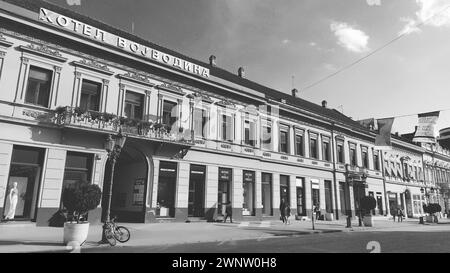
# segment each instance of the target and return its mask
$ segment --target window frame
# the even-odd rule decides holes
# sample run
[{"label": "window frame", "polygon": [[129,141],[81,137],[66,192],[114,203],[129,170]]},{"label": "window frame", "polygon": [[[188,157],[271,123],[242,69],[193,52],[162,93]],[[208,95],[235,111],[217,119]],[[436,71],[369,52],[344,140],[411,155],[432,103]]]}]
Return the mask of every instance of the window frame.
[{"label": "window frame", "polygon": [[[260,130],[261,131],[260,136],[260,140],[261,148],[262,150],[273,151],[274,144],[273,137],[274,135],[273,126],[274,128],[273,123],[271,119],[261,119]],[[270,128],[270,144],[266,144],[263,138],[265,134],[264,133],[264,128]]]},{"label": "window frame", "polygon": [[[319,140],[318,142],[319,135],[318,133],[310,132],[309,133],[309,157],[313,159],[319,160],[320,159],[319,152]],[[315,153],[315,157],[312,156],[313,147],[312,146],[312,140],[315,140],[315,146],[316,144],[314,155]]]},{"label": "window frame", "polygon": [[[242,116],[242,144],[245,145],[252,147],[257,147],[258,143],[258,133],[257,135],[258,129],[258,119],[255,115],[248,112],[244,112]],[[247,144],[246,134],[245,129],[246,131],[246,125],[247,121],[249,125],[249,139]],[[251,136],[251,125],[252,123],[254,127],[253,130],[254,138],[252,141]],[[253,140],[253,144],[251,143]]]},{"label": "window frame", "polygon": [[[305,130],[304,130],[296,128],[294,130],[294,146],[295,150],[294,152],[296,156],[299,156],[304,157],[305,155]],[[297,136],[301,136],[301,140],[302,140],[300,144],[301,149],[301,153],[299,153],[299,148],[298,150],[299,144],[298,146]]]},{"label": "window frame", "polygon": [[[281,124],[279,124],[279,134],[278,138],[279,142],[278,148],[280,153],[289,154],[290,154],[290,129],[289,125]],[[286,144],[286,150],[284,151],[282,151],[282,144],[281,140],[282,132],[287,134],[285,139],[286,141],[285,146]]]},{"label": "window frame", "polygon": [[[357,144],[353,142],[349,142],[349,162],[350,166],[358,166],[357,149]],[[353,163],[352,156],[352,152],[354,146],[354,161]]]},{"label": "window frame", "polygon": [[[321,141],[322,147],[322,160],[329,162],[333,161],[332,160],[331,151],[331,137],[327,135],[323,135],[321,136],[322,142]],[[325,148],[325,143],[328,144],[328,151],[326,152],[324,148]]]},{"label": "window frame", "polygon": [[[361,145],[361,159],[362,167],[369,169],[370,165],[369,154],[369,150],[367,146]],[[364,157],[364,154],[366,154],[366,157]]]}]

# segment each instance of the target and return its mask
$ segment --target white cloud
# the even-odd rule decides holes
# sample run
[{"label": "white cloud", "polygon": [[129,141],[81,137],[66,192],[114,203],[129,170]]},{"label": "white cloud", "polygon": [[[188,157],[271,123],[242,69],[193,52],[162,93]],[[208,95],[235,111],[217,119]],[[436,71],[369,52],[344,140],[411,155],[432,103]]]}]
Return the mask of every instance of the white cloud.
[{"label": "white cloud", "polygon": [[416,19],[405,20],[406,24],[403,29],[400,33],[409,32],[407,33],[417,32],[418,28],[414,26],[423,22],[424,25],[436,27],[450,27],[450,0],[416,0],[416,4],[418,5],[419,9],[416,13]]},{"label": "white cloud", "polygon": [[289,39],[284,39],[283,41],[282,39],[282,44],[285,45],[291,42]]},{"label": "white cloud", "polygon": [[338,39],[338,44],[350,51],[359,53],[369,51],[368,44],[369,36],[362,31],[354,28],[346,23],[342,22],[334,22],[330,24],[330,28]]},{"label": "white cloud", "polygon": [[310,42],[309,45],[312,47],[314,47],[318,44],[314,42]]},{"label": "white cloud", "polygon": [[403,28],[399,33],[399,35],[408,34],[415,32],[421,32],[421,29],[416,26],[416,22],[414,19],[410,18],[400,18],[400,21],[405,22],[406,22],[406,24]]},{"label": "white cloud", "polygon": [[380,6],[381,4],[381,0],[366,0],[367,4],[371,6]]}]

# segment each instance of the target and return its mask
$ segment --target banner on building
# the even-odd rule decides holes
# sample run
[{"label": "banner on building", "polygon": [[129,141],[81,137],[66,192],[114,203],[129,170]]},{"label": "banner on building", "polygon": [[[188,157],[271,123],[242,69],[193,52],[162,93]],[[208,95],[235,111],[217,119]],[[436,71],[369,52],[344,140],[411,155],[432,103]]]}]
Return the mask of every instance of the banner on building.
[{"label": "banner on building", "polygon": [[418,126],[413,139],[412,141],[414,142],[429,143],[435,143],[436,141],[435,125],[436,125],[440,112],[441,111],[434,111],[436,112],[431,112],[419,114],[418,117],[419,121],[418,122]]},{"label": "banner on building", "polygon": [[378,134],[376,135],[375,144],[376,148],[380,150],[386,150],[391,149],[391,133],[392,127],[394,120],[394,118],[385,118],[383,119],[377,119]]},{"label": "banner on building", "polygon": [[359,120],[359,122],[360,124],[367,128],[375,130],[377,129],[376,126],[375,119],[373,118],[367,118],[369,119]]}]

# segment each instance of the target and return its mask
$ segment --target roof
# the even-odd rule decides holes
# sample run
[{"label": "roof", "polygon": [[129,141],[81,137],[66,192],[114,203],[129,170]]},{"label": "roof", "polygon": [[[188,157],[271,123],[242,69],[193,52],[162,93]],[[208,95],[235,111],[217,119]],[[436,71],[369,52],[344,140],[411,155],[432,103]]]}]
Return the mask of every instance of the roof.
[{"label": "roof", "polygon": [[267,98],[273,99],[277,101],[285,100],[288,105],[314,113],[344,124],[352,128],[364,131],[369,133],[370,131],[358,122],[353,120],[347,116],[334,109],[327,108],[298,97],[294,97],[291,95],[268,87],[239,76],[216,66],[212,66],[208,63],[205,63],[151,42],[97,20],[56,5],[43,0],[0,0],[38,13],[41,8],[45,8],[56,12],[93,26],[121,37],[137,42],[141,44],[155,49],[204,67],[210,69],[211,75],[242,86],[258,91],[265,94]]}]

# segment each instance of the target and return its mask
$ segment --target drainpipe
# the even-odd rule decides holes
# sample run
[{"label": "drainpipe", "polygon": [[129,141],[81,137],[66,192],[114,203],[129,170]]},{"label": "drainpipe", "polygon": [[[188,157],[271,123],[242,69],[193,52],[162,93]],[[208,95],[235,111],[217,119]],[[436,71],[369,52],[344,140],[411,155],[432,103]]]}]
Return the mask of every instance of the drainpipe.
[{"label": "drainpipe", "polygon": [[335,210],[336,220],[340,219],[339,218],[338,204],[337,197],[337,190],[336,171],[336,167],[335,148],[334,129],[334,122],[332,122],[331,125],[331,147],[332,151],[333,169],[333,176],[334,192]]},{"label": "drainpipe", "polygon": [[385,170],[383,154],[383,150],[379,150],[379,151],[381,155],[380,157],[381,161],[382,170],[383,182],[384,193],[385,205],[385,215],[388,215],[389,211],[388,210],[388,202],[386,188],[386,183]]}]

